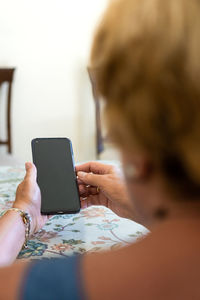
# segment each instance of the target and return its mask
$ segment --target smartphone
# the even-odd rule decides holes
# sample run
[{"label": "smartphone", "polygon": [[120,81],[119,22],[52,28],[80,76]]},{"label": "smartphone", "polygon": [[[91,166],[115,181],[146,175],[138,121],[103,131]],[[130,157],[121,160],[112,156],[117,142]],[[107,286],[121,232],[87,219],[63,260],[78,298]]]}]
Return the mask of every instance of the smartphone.
[{"label": "smartphone", "polygon": [[75,171],[73,153],[71,141],[67,138],[36,138],[31,141],[33,161],[37,169],[37,181],[41,191],[41,213],[45,215],[54,214],[67,214],[78,213],[80,210],[80,201],[78,188]]}]

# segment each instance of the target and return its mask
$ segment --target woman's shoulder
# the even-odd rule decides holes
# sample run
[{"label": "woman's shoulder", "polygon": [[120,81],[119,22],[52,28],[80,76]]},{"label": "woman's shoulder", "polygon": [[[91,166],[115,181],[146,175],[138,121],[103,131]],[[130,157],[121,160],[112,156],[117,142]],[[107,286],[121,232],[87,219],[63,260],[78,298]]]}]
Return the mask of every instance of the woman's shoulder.
[{"label": "woman's shoulder", "polygon": [[190,220],[185,222],[184,220],[176,220],[172,222],[167,222],[154,230],[147,236],[136,243],[113,252],[85,256],[82,262],[82,271],[84,275],[83,280],[90,298],[94,300],[106,299],[110,300],[123,299],[146,299],[150,300],[161,299],[191,299],[192,294],[194,299],[200,299],[200,292],[198,288],[200,275],[200,259],[199,255],[200,251],[200,225],[200,221]]}]

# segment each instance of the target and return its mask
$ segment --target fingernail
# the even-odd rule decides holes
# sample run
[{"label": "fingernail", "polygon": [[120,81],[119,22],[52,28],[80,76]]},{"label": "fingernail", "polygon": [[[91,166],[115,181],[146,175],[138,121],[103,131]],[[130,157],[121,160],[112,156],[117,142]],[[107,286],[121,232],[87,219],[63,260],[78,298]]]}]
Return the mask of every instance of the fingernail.
[{"label": "fingernail", "polygon": [[87,173],[81,171],[79,172],[78,173],[78,177],[81,178],[79,177],[84,177]]},{"label": "fingernail", "polygon": [[25,165],[26,169],[30,168],[31,167],[31,163],[30,162],[26,162]]}]

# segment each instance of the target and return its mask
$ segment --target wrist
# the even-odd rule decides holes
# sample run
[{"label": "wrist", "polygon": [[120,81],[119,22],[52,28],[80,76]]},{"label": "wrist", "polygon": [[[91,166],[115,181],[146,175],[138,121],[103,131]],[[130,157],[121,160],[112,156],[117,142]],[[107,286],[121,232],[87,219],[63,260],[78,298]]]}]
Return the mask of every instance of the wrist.
[{"label": "wrist", "polygon": [[[22,228],[19,222],[19,218],[16,218],[16,216],[20,217],[21,221],[21,225],[23,223],[24,226],[25,236],[23,244],[22,249],[27,248],[27,243],[30,237],[31,223],[32,220],[30,214],[26,211],[22,209],[14,207],[10,208],[9,208],[3,212],[3,215],[8,214],[8,218],[10,213],[15,213],[15,216],[10,216],[13,218],[9,220],[13,223],[11,224],[13,224],[17,225],[17,230],[20,230],[17,232],[19,232],[18,236],[21,241],[20,235],[21,237]],[[20,225],[18,226],[18,223]],[[6,219],[8,220],[10,219]]]},{"label": "wrist", "polygon": [[12,207],[15,208],[17,208],[29,214],[31,218],[30,229],[30,236],[35,232],[36,224],[34,215],[30,206],[26,203],[22,202],[18,202],[16,203],[14,202]]}]

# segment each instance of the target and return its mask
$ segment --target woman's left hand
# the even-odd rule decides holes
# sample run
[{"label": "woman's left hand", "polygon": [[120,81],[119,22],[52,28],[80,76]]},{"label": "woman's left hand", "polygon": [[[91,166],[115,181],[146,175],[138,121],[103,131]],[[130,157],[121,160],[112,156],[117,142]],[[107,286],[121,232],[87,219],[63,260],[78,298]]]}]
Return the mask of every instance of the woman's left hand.
[{"label": "woman's left hand", "polygon": [[25,164],[26,170],[26,174],[23,181],[20,183],[17,189],[15,203],[14,201],[13,207],[21,209],[29,213],[32,219],[31,230],[31,234],[35,233],[36,232],[42,228],[47,220],[47,216],[43,216],[40,211],[41,209],[41,195],[39,187],[36,181],[37,175],[37,171],[35,166],[31,163],[27,163]]}]

